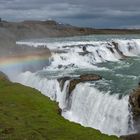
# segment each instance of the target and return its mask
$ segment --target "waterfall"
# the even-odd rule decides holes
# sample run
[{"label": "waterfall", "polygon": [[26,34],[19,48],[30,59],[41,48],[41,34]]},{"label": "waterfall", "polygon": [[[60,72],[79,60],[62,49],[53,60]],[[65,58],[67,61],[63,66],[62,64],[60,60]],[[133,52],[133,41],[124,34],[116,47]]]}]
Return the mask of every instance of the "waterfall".
[{"label": "waterfall", "polygon": [[21,74],[15,79],[12,80],[15,81],[31,87],[35,88],[40,91],[51,99],[57,101],[59,104],[59,106],[62,110],[62,116],[67,119],[81,124],[84,126],[98,129],[102,132],[111,135],[116,135],[118,136],[130,133],[132,131],[129,127],[130,117],[128,105],[128,96],[124,97],[121,99],[119,99],[118,95],[110,95],[109,92],[100,91],[96,88],[94,86],[90,86],[90,83],[82,83],[77,85],[75,89],[71,94],[72,95],[68,97],[69,81],[65,81],[64,86],[62,92],[59,83],[56,79],[50,80],[46,78],[40,78],[37,74],[29,72],[25,73]]},{"label": "waterfall", "polygon": [[[53,48],[54,50],[53,44],[52,44],[48,46],[51,51],[52,49],[51,65],[46,69],[58,69],[81,68],[85,68],[94,69],[96,64],[111,61],[109,62],[114,62],[118,61],[126,56],[127,57],[140,55],[140,41],[139,39],[125,40],[119,40],[115,39],[117,40],[105,41],[99,41],[79,42],[72,42],[66,43],[59,43],[55,46],[58,51],[57,51],[53,53]],[[34,45],[37,46],[37,44]]]},{"label": "waterfall", "polygon": [[[80,42],[42,43],[45,45],[52,51],[51,61],[49,66],[41,71],[35,73],[27,72],[19,74],[17,77],[12,77],[12,80],[37,89],[43,94],[49,97],[50,99],[58,102],[59,106],[62,110],[62,116],[67,119],[81,124],[83,126],[95,128],[106,134],[119,136],[129,134],[135,131],[132,126],[131,113],[129,113],[128,100],[129,95],[123,96],[120,100],[119,95],[122,91],[114,93],[115,89],[111,90],[114,92],[112,95],[110,89],[106,90],[97,88],[96,86],[88,82],[78,84],[71,94],[68,95],[69,80],[65,81],[64,85],[61,91],[60,84],[57,79],[65,76],[74,75],[75,69],[81,70],[83,69],[95,71],[99,70],[105,73],[104,70],[108,70],[112,72],[110,76],[114,76],[111,80],[117,81],[117,78],[115,77],[121,75],[121,73],[114,74],[115,69],[108,67],[99,67],[97,64],[101,63],[105,65],[107,62],[120,62],[120,59],[140,55],[140,39],[122,40],[114,39],[116,40],[104,41],[90,41]],[[16,42],[22,46],[22,44],[31,45],[36,47],[43,44],[32,42]],[[119,69],[124,68],[118,63],[118,67],[117,71],[120,72]],[[45,73],[45,75],[41,76],[41,72]],[[111,86],[112,82],[107,86]],[[109,82],[109,79],[105,79]]]},{"label": "waterfall", "polygon": [[129,112],[128,101],[128,96],[124,97],[121,99],[119,99],[118,95],[110,95],[108,90],[107,94],[103,91],[100,91],[94,87],[90,87],[90,83],[82,83],[78,85],[72,93],[71,102],[71,107],[68,111],[64,111],[62,115],[69,120],[82,124],[83,126],[90,127],[98,129],[102,132],[111,135],[118,135],[118,136],[122,135],[127,134],[131,131],[129,127],[130,116]]}]

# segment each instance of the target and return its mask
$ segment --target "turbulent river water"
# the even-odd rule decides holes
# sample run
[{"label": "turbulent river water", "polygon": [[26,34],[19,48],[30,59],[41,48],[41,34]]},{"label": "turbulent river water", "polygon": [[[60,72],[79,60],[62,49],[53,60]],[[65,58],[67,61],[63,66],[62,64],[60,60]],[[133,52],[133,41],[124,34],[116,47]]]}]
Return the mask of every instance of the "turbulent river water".
[{"label": "turbulent river water", "polygon": [[[49,59],[48,65],[41,70],[34,73],[28,71],[21,73],[15,77],[12,77],[12,80],[35,88],[42,92],[45,95],[58,102],[59,106],[62,110],[62,116],[67,119],[71,121],[79,123],[84,126],[93,128],[98,129],[102,132],[106,134],[119,136],[122,135],[133,133],[136,131],[133,125],[128,99],[131,92],[137,85],[139,81],[140,77],[140,36],[136,35],[122,35],[118,36],[106,35],[95,35],[93,36],[73,37],[67,38],[41,39],[37,39],[21,41],[17,42],[17,44],[21,45],[25,44],[29,46],[38,47],[42,46],[47,47],[52,51],[52,55]],[[62,91],[61,91],[59,83],[57,79],[65,76],[76,77],[82,74],[97,74],[101,75],[104,79],[98,81],[81,83],[77,85],[69,97],[68,94],[69,80],[65,82],[64,86]]]}]

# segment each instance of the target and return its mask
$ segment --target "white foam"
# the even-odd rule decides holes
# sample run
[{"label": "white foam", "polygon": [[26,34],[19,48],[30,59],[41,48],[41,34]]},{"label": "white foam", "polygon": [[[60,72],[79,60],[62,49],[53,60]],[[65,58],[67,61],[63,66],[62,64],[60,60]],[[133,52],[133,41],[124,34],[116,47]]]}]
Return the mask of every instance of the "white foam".
[{"label": "white foam", "polygon": [[49,80],[46,78],[41,78],[38,74],[29,72],[28,70],[27,72],[19,74],[17,77],[12,77],[11,80],[15,82],[17,82],[30,87],[34,88],[38,90],[43,94],[46,96],[47,96],[52,100],[54,100],[58,102],[59,103],[59,107],[61,108],[65,108],[66,106],[66,101],[67,87],[69,82],[68,81],[66,82],[62,91],[60,90],[59,81],[58,83],[57,79],[49,79]]},{"label": "white foam", "polygon": [[[77,122],[85,126],[92,127],[100,130],[104,133],[112,135],[116,135],[118,136],[128,134],[134,131],[129,129],[130,116],[128,108],[128,96],[121,98],[123,99],[118,99],[118,95],[114,93],[114,95],[110,95],[109,92],[100,91],[93,86],[95,86],[88,83],[81,84],[77,85],[75,89],[71,95],[73,96],[68,98],[67,92],[69,84],[69,80],[65,82],[63,90],[61,91],[58,81],[55,79],[48,79],[44,77],[40,77],[40,75],[36,73],[27,72],[19,75],[16,79],[12,79],[12,80],[23,84],[37,89],[50,98],[50,99],[55,100],[59,103],[59,107],[64,110],[63,111],[62,115],[66,118],[72,121]],[[61,75],[65,75],[71,72],[76,69],[108,70],[107,68],[101,67],[96,66],[97,63],[108,62],[106,61],[114,62],[119,61],[122,57],[121,53],[120,54],[114,45],[113,46],[113,41],[117,43],[119,51],[123,53],[124,55],[129,56],[136,56],[140,55],[140,40],[136,39],[128,40],[117,40],[104,41],[68,41],[48,43],[46,42],[42,43],[34,42],[17,42],[17,44],[38,47],[42,45],[46,46],[51,50],[55,49],[64,51],[66,52],[52,53],[51,62],[50,66],[42,70],[51,72],[55,71]],[[115,67],[114,70],[124,67],[129,67],[129,64],[125,64],[121,63],[121,65]],[[86,48],[86,52],[83,48],[84,45]],[[129,78],[130,77],[134,78],[130,74]],[[116,76],[121,76],[120,74]],[[71,103],[71,107],[69,106]]]},{"label": "white foam", "polygon": [[[109,61],[113,61],[111,62],[118,61],[122,58],[122,57],[115,48],[115,47],[112,42],[116,42],[118,44],[118,48],[124,55],[129,56],[136,56],[140,54],[140,41],[139,39],[125,40],[121,40],[115,39],[117,40],[103,41],[68,41],[48,43],[46,42],[42,43],[38,42],[17,42],[17,44],[21,45],[25,44],[26,45],[37,47],[43,45],[47,47],[52,50],[55,49],[63,51],[65,51],[65,53],[61,52],[62,53],[52,53],[52,61],[51,68],[55,68],[55,69],[61,66],[61,68],[65,69],[68,68],[93,68],[95,67],[95,64],[104,62]],[[86,51],[90,53],[85,53],[83,49],[83,44],[86,48]]]},{"label": "white foam", "polygon": [[140,40],[138,39],[133,39],[131,40],[116,40],[117,44],[118,42],[119,48],[118,46],[119,50],[121,50],[122,51],[124,55],[129,56],[136,56],[140,55]]},{"label": "white foam", "polygon": [[72,94],[72,102],[71,109],[65,112],[63,112],[63,116],[68,119],[72,121],[77,122],[87,127],[92,127],[101,130],[101,132],[112,135],[118,135],[116,136],[124,135],[129,133],[129,118],[128,101],[128,97],[125,97],[119,100],[117,95],[109,95],[109,93],[110,92],[106,93],[95,88],[90,86],[89,84],[79,84],[75,89]]},{"label": "white foam", "polygon": [[121,135],[129,134],[133,130],[129,131],[129,119],[128,100],[128,96],[123,98],[119,100],[117,95],[109,95],[109,92],[107,93],[103,92],[105,91],[100,91],[88,83],[80,84],[76,86],[75,90],[71,93],[72,97],[68,96],[67,92],[68,94],[69,81],[65,82],[63,90],[61,91],[58,81],[54,79],[50,80],[46,78],[42,78],[37,74],[29,72],[26,72],[19,75],[19,76],[12,80],[37,89],[37,90],[41,91],[41,93],[47,96],[52,100],[54,100],[58,102],[60,108],[64,110],[63,111],[62,115],[67,119],[81,124],[84,126],[86,126],[98,129],[102,132],[107,134],[120,136]]}]

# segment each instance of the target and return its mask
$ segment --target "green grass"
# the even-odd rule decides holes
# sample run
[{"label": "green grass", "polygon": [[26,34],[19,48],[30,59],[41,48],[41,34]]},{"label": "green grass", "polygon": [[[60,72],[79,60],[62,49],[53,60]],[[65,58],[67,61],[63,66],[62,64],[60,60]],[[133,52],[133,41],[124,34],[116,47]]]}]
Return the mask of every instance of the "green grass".
[{"label": "green grass", "polygon": [[102,134],[98,131],[91,128],[87,128],[83,127],[78,124],[73,123],[66,120],[59,115],[58,110],[57,103],[51,101],[46,97],[36,90],[19,84],[16,84],[12,83],[3,76],[0,76],[0,140],[117,140],[118,138],[114,136],[109,136]]}]

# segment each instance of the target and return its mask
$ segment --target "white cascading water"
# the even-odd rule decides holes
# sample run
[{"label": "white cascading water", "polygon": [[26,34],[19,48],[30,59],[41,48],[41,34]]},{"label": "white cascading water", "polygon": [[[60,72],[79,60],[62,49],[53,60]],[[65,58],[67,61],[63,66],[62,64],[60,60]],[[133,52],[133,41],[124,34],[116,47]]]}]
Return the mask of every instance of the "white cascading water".
[{"label": "white cascading water", "polygon": [[134,40],[129,41],[131,40],[117,40],[117,42],[119,46],[118,45],[119,50],[123,52],[124,55],[129,56],[136,56],[140,54],[140,39],[132,39]]},{"label": "white cascading water", "polygon": [[[110,91],[106,92],[105,91],[101,91],[94,86],[89,83],[82,83],[78,84],[70,96],[68,97],[67,93],[69,85],[69,81],[65,82],[63,90],[60,89],[59,82],[55,79],[49,79],[45,77],[42,78],[38,73],[25,72],[21,74],[17,77],[12,79],[12,80],[23,84],[37,89],[50,98],[50,99],[55,100],[59,103],[59,107],[63,110],[62,116],[71,121],[77,122],[87,127],[92,127],[98,129],[102,132],[111,135],[116,135],[118,136],[128,134],[134,131],[129,127],[131,121],[130,116],[128,105],[128,96],[126,96],[121,99],[120,100],[117,94],[109,95]],[[97,70],[99,67],[99,70],[103,70],[103,67],[94,66],[95,64],[108,61],[119,61],[122,57],[119,52],[115,48],[115,47],[112,43],[112,41],[108,42],[102,41],[97,42],[93,41],[91,42],[72,42],[64,43],[48,44],[44,43],[43,45],[45,45],[52,50],[56,49],[63,52],[52,53],[51,65],[42,71],[54,71],[63,70],[64,72],[70,69],[71,70],[78,68],[79,69],[83,68]],[[136,56],[140,54],[140,40],[115,40],[116,43],[118,43],[118,49],[126,56]],[[25,44],[37,47],[38,45],[37,43],[25,42],[17,42],[21,45]],[[84,53],[83,46],[86,46],[86,51],[89,53],[81,54],[81,52]]]},{"label": "white cascading water", "polygon": [[63,110],[62,115],[62,116],[71,121],[77,122],[83,125],[83,126],[95,128],[106,134],[112,135],[116,135],[118,136],[130,133],[133,130],[129,130],[130,114],[129,115],[128,100],[128,96],[125,97],[121,99],[118,98],[118,95],[109,95],[109,91],[106,93],[102,91],[100,91],[93,86],[91,88],[89,83],[85,83],[77,85],[75,89],[71,94],[73,96],[67,97],[69,82],[70,81],[65,82],[63,90],[61,91],[58,80],[49,80],[45,78],[41,78],[35,74],[29,73],[31,72],[27,72],[23,74],[21,74],[13,81],[15,81],[31,87],[35,88],[41,92],[43,94],[49,97],[51,98],[49,99],[55,100],[59,103],[59,107]]},{"label": "white cascading water", "polygon": [[63,112],[63,116],[68,119],[75,122],[78,122],[83,125],[88,127],[92,127],[98,129],[102,132],[107,134],[114,135],[114,134],[119,135],[127,134],[129,131],[128,127],[129,119],[128,97],[125,97],[122,99],[120,101],[117,95],[110,95],[109,92],[107,93],[100,91],[94,87],[90,87],[90,84],[86,83],[82,84],[82,83],[76,87],[72,94],[72,99],[71,97],[72,102],[70,110]]},{"label": "white cascading water", "polygon": [[[63,68],[72,67],[70,66],[77,68],[95,68],[95,64],[108,61],[117,61],[122,58],[122,55],[120,53],[121,51],[123,55],[128,56],[136,56],[140,54],[140,41],[139,39],[123,40],[119,40],[115,39],[117,40],[107,41],[95,41],[75,42],[65,42],[50,43],[46,43],[26,42],[18,42],[16,43],[22,46],[23,45],[27,45],[31,46],[38,47],[42,45],[48,47],[48,48],[53,51],[56,50],[60,53],[53,53],[52,58],[52,63],[50,67],[47,69],[56,69],[61,67],[63,70]],[[87,47],[86,48],[86,52],[89,52],[85,54],[84,53],[83,46]],[[115,45],[111,42],[115,42],[117,46],[118,49],[116,49]],[[120,52],[117,51],[119,50]]]},{"label": "white cascading water", "polygon": [[58,102],[59,103],[59,107],[61,108],[65,108],[66,106],[66,95],[67,87],[69,82],[67,81],[64,85],[64,87],[62,91],[61,90],[59,84],[59,83],[56,79],[52,80],[48,80],[47,78],[41,78],[34,73],[28,72],[26,72],[21,74],[17,77],[16,78],[12,78],[13,81],[21,83],[24,85],[32,87],[38,90],[43,94],[46,96],[47,96],[52,100],[54,100]]}]

